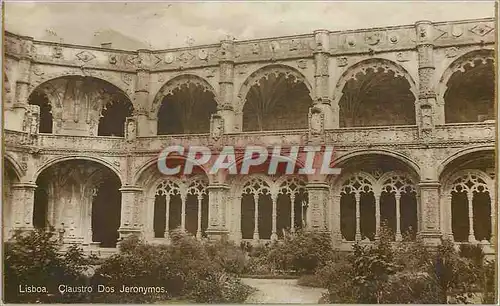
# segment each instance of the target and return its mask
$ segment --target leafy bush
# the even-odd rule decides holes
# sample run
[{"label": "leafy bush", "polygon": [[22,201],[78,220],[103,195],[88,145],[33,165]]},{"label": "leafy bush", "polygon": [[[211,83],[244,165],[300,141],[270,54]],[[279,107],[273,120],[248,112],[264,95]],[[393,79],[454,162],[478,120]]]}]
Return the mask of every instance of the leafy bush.
[{"label": "leafy bush", "polygon": [[495,270],[497,266],[495,261],[491,260],[486,262],[483,266],[482,273],[482,285],[483,289],[482,294],[482,304],[496,304],[498,303],[496,290],[498,285],[497,282],[497,278],[495,274]]},{"label": "leafy bush", "polygon": [[243,273],[245,269],[246,261],[246,257],[245,253],[242,249],[231,242],[217,241],[207,243],[206,248],[210,260],[215,262],[225,270],[226,272],[239,275]]},{"label": "leafy bush", "polygon": [[362,246],[355,244],[353,253],[329,262],[315,272],[317,278],[329,291],[324,297],[325,301],[331,303],[389,303],[393,304],[416,303],[435,303],[444,304],[454,301],[458,303],[471,303],[477,292],[482,292],[483,303],[493,303],[495,294],[494,263],[485,262],[483,253],[479,247],[471,246],[464,246],[458,253],[451,241],[445,240],[432,252],[425,247],[421,240],[411,242],[406,240],[401,243],[392,243],[390,231],[385,227],[381,229],[380,240],[373,246]]},{"label": "leafy bush", "polygon": [[[71,245],[66,252],[60,252],[60,246],[58,240],[51,231],[36,230],[25,233],[17,232],[10,241],[4,243],[4,283],[5,301],[15,303],[28,303],[41,302],[45,303],[62,302],[80,302],[85,300],[85,294],[61,295],[58,290],[59,284],[65,284],[69,286],[84,286],[87,280],[82,274],[90,262],[88,258],[84,257],[80,248]],[[31,293],[27,294],[19,292],[19,286],[32,286],[45,287],[47,292]]]},{"label": "leafy bush", "polygon": [[268,261],[273,264],[274,267],[283,271],[293,271],[300,273],[312,274],[318,266],[325,264],[332,256],[333,252],[330,235],[325,233],[310,231],[299,231],[294,235],[286,235],[284,241],[272,245],[267,256]]},{"label": "leafy bush", "polygon": [[179,231],[175,231],[170,234],[171,240],[171,245],[152,245],[146,244],[134,238],[124,241],[121,245],[121,252],[107,259],[96,273],[95,281],[114,288],[125,286],[164,287],[166,292],[160,293],[126,295],[122,294],[106,294],[95,298],[93,302],[134,303],[145,303],[175,299],[207,303],[235,303],[244,301],[251,292],[251,288],[243,284],[236,278],[224,270],[237,268],[220,258],[226,253],[234,251],[234,247],[224,244],[224,250],[216,249],[222,243],[212,243],[204,244],[194,238]]}]

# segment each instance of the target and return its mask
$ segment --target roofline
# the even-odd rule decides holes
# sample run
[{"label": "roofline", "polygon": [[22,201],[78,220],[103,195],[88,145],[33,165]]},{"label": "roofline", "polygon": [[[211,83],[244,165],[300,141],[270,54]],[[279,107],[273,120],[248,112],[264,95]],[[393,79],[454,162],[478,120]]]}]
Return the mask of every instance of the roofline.
[{"label": "roofline", "polygon": [[[142,48],[135,50],[127,50],[123,49],[107,48],[89,45],[84,45],[37,40],[32,37],[18,34],[5,30],[4,29],[5,36],[13,36],[20,39],[31,40],[35,43],[60,46],[73,48],[77,48],[98,50],[118,52],[129,53],[136,53],[140,51],[155,53],[190,50],[194,49],[219,47],[220,43],[205,44],[173,48],[159,49],[148,49]],[[375,27],[333,31],[327,30],[329,34],[336,34],[362,32],[372,31],[391,30],[409,28],[414,28],[416,23],[425,22],[429,22],[435,25],[458,24],[462,24],[478,22],[496,21],[494,17],[485,17],[487,18],[468,19],[448,21],[433,22],[425,20],[416,21],[414,24],[399,25],[393,26]],[[236,43],[252,43],[264,41],[297,38],[305,38],[314,37],[314,33],[309,33],[307,34],[303,34],[280,36],[267,37],[244,40],[232,40]]]}]

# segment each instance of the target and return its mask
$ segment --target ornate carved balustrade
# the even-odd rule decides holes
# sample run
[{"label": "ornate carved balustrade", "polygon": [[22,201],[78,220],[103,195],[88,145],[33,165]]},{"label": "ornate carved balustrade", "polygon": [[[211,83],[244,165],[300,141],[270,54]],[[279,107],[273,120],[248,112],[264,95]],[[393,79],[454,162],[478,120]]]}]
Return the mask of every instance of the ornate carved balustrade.
[{"label": "ornate carved balustrade", "polygon": [[184,146],[188,145],[193,146],[208,146],[210,142],[210,134],[180,134],[178,135],[163,135],[147,137],[138,137],[136,140],[136,150],[141,151],[159,151],[168,146],[179,145]]},{"label": "ornate carved balustrade", "polygon": [[[153,70],[172,70],[203,67],[207,67],[207,73],[211,73],[212,67],[217,66],[220,58],[226,56],[224,48],[219,44],[204,45],[164,50],[145,50],[142,55],[136,51],[130,51],[38,41],[34,40],[32,47],[28,52],[32,54],[35,62],[41,64],[62,65],[95,69],[108,69],[118,71],[134,71],[143,67],[149,67]],[[414,25],[404,25],[391,27],[345,31],[335,31],[329,32],[329,45],[325,48],[333,55],[353,54],[367,52],[406,50],[415,49],[417,39]],[[275,38],[268,38],[245,41],[235,41],[234,52],[235,56],[234,63],[242,63],[266,60],[274,60],[312,57],[318,46],[313,34],[306,34]],[[473,20],[433,23],[435,34],[434,45],[440,47],[471,44],[482,42],[488,43],[495,41],[494,19]],[[6,53],[17,58],[24,52],[21,36],[7,32],[6,39]],[[128,82],[128,75],[123,74],[124,82]]]},{"label": "ornate carved balustrade", "polygon": [[[271,146],[276,145],[286,146],[297,145],[307,145],[308,130],[267,131],[226,134],[216,140],[212,139],[209,134],[171,135],[166,135],[146,137],[138,137],[134,142],[128,142],[123,138],[119,137],[89,136],[76,136],[41,134],[34,136],[24,132],[5,130],[4,141],[7,147],[23,146],[34,147],[46,150],[107,151],[122,152],[126,151],[149,152],[158,152],[169,145],[212,146],[221,147],[225,145],[240,147],[251,145]],[[325,143],[339,147],[379,146],[403,146],[414,145],[423,143],[418,138],[416,126],[385,126],[381,127],[346,128],[325,130]],[[436,126],[436,135],[425,144],[435,144],[441,146],[447,143],[481,143],[494,141],[495,129],[495,122],[446,124]]]},{"label": "ornate carved balustrade", "polygon": [[369,146],[392,145],[401,145],[415,143],[418,141],[417,128],[416,126],[392,126],[390,127],[384,126],[378,127],[367,127],[349,128],[331,129],[325,131],[326,137],[326,142],[338,146],[356,146],[365,145]]},{"label": "ornate carved balustrade", "polygon": [[436,126],[436,134],[433,140],[441,143],[446,142],[490,142],[494,141],[495,137],[495,122],[484,122],[482,123],[466,123],[450,124],[440,125]]}]

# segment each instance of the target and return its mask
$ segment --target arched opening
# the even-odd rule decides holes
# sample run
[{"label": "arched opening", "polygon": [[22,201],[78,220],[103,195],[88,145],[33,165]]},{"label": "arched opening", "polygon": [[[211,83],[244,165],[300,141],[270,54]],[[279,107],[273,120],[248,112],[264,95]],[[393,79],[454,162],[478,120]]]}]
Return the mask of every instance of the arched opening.
[{"label": "arched opening", "polygon": [[490,240],[492,228],[491,200],[487,183],[480,175],[474,173],[473,170],[456,179],[452,184],[451,194],[452,222],[452,226],[453,236],[455,241],[470,242],[486,240]]},{"label": "arched opening", "polygon": [[157,135],[180,134],[186,134],[209,133],[210,129],[210,119],[212,114],[216,113],[217,109],[217,105],[214,93],[201,81],[194,81],[190,78],[180,79],[171,84],[167,83],[156,99],[162,102],[158,112]]},{"label": "arched opening", "polygon": [[415,97],[411,90],[411,85],[406,77],[398,71],[375,65],[376,66],[369,66],[359,71],[355,70],[345,83],[342,89],[342,95],[339,101],[339,111],[340,127],[382,126],[395,125],[412,125],[416,124],[415,110]]},{"label": "arched opening", "polygon": [[36,88],[29,97],[30,104],[40,105],[40,132],[71,135],[92,136],[98,135],[105,136],[123,136],[125,117],[132,115],[132,104],[123,91],[114,85],[98,78],[78,76],[64,76],[47,81]]},{"label": "arched opening", "polygon": [[279,130],[304,129],[308,127],[308,112],[312,102],[309,90],[305,83],[296,77],[285,72],[271,72],[253,82],[246,95],[243,110],[243,131],[260,131]]},{"label": "arched opening", "polygon": [[395,235],[395,240],[401,240],[405,234],[410,239],[416,239],[418,222],[417,213],[417,194],[416,185],[409,176],[402,173],[392,172],[383,176],[378,182],[381,186],[382,190],[380,197],[380,216],[382,224],[385,224]]},{"label": "arched opening", "polygon": [[133,106],[131,102],[122,95],[114,95],[109,99],[113,99],[109,103],[105,105],[102,111],[101,116],[99,121],[98,132],[98,136],[113,136],[124,137],[124,130],[126,118],[132,116],[133,112]]},{"label": "arched opening", "polygon": [[243,239],[252,239],[256,240],[263,239],[271,239],[272,223],[272,202],[270,194],[270,187],[267,182],[260,178],[253,178],[244,184],[242,193],[241,210],[241,233]]},{"label": "arched opening", "polygon": [[411,239],[415,239],[418,228],[418,212],[416,186],[414,177],[417,177],[416,172],[398,159],[383,155],[369,154],[369,155],[354,157],[337,165],[342,168],[344,174],[334,189],[340,193],[340,232],[344,241],[373,241],[379,236],[381,227],[386,226],[392,231],[394,239],[400,241],[406,235]]},{"label": "arched opening", "polygon": [[91,243],[96,243],[103,247],[115,247],[118,239],[118,229],[120,225],[121,209],[121,193],[119,189],[121,185],[119,177],[112,170],[100,163],[94,161],[74,159],[56,163],[43,170],[38,176],[36,182],[37,186],[35,190],[33,222],[34,226],[38,228],[54,227],[66,242]]},{"label": "arched opening", "polygon": [[12,163],[8,159],[4,158],[3,171],[3,204],[3,223],[4,237],[9,237],[11,229],[14,227],[14,210],[15,212],[13,193],[13,185],[19,182],[19,178]]},{"label": "arched opening", "polygon": [[489,150],[482,150],[480,151],[472,152],[459,157],[447,164],[441,176],[441,180],[443,185],[444,221],[444,228],[447,234],[451,236],[455,241],[462,242],[490,241],[493,237],[495,206],[492,201],[495,175],[495,156],[493,151]]},{"label": "arched opening", "polygon": [[[118,230],[120,226],[121,197],[120,187],[121,183],[117,176],[110,173],[106,173],[107,175],[102,177],[99,183],[92,192],[93,199],[92,204],[92,242],[100,242],[100,247],[115,247],[119,237]],[[109,212],[115,212],[110,214]]]},{"label": "arched opening", "polygon": [[28,103],[32,105],[37,105],[40,107],[40,111],[39,132],[42,133],[52,133],[53,125],[53,121],[50,102],[46,94],[41,91],[35,91],[30,95]]},{"label": "arched opening", "polygon": [[305,226],[305,211],[308,201],[308,196],[304,181],[297,177],[291,177],[284,180],[273,181],[271,178],[269,182],[258,176],[254,176],[244,183],[241,195],[241,208],[240,229],[242,239],[264,240],[275,239],[282,239],[289,233],[293,233]]},{"label": "arched opening", "polygon": [[462,59],[460,64],[453,67],[453,73],[446,84],[447,88],[444,94],[445,112],[445,123],[481,122],[495,119],[494,107],[495,95],[495,73],[492,53],[489,51],[485,51],[472,54]]},{"label": "arched opening", "polygon": [[198,175],[190,178],[180,179],[166,179],[162,181],[156,186],[155,193],[155,199],[153,217],[153,230],[155,238],[169,238],[169,231],[179,228],[199,238],[205,237],[208,224],[208,209],[209,199],[207,187],[209,182],[205,176]]},{"label": "arched opening", "polygon": [[287,231],[292,233],[306,226],[305,222],[306,210],[308,203],[308,194],[303,180],[292,176],[281,183],[278,188],[278,194],[276,199],[277,203],[277,218],[276,223],[278,239],[282,239]]}]

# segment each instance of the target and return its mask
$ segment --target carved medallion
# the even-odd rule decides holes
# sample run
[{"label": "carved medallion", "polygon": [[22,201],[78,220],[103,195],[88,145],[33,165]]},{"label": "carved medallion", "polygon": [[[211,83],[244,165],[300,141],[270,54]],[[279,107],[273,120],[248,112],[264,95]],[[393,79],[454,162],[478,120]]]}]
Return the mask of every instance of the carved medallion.
[{"label": "carved medallion", "polygon": [[246,64],[241,65],[237,66],[237,70],[239,75],[243,75],[247,73],[248,68]]},{"label": "carved medallion", "polygon": [[302,69],[306,69],[307,67],[307,61],[305,60],[298,60],[297,63],[298,68]]},{"label": "carved medallion", "polygon": [[108,62],[112,65],[116,65],[118,60],[117,57],[117,55],[115,54],[109,54],[108,57]]},{"label": "carved medallion", "polygon": [[121,79],[122,77],[122,81],[128,85],[132,82],[132,76],[130,74],[124,73],[123,72]]},{"label": "carved medallion", "polygon": [[355,37],[351,36],[350,36],[346,38],[346,42],[349,47],[355,47],[356,45],[356,41]]},{"label": "carved medallion", "polygon": [[203,50],[199,50],[198,55],[198,57],[202,60],[207,60],[208,56],[208,52],[206,50],[202,49]]},{"label": "carved medallion", "polygon": [[396,57],[397,61],[401,62],[405,62],[409,61],[409,54],[405,52],[398,52],[396,55]]},{"label": "carved medallion", "polygon": [[211,78],[215,76],[216,72],[216,69],[214,68],[206,68],[205,70],[206,76],[207,78]]},{"label": "carved medallion", "polygon": [[33,73],[38,76],[40,76],[44,74],[44,72],[39,66],[35,66],[33,69]]},{"label": "carved medallion", "polygon": [[399,40],[399,38],[397,34],[392,34],[389,38],[389,42],[393,44],[396,44]]},{"label": "carved medallion", "polygon": [[172,53],[168,53],[166,54],[165,55],[165,62],[168,64],[170,64],[174,62],[175,58],[174,54]]},{"label": "carved medallion", "polygon": [[270,45],[271,50],[274,52],[278,51],[280,49],[280,45],[278,41],[272,41]]},{"label": "carved medallion", "polygon": [[447,58],[453,58],[457,56],[458,52],[458,48],[456,47],[450,47],[452,48],[448,48],[445,53]]},{"label": "carved medallion", "polygon": [[451,32],[453,37],[457,38],[463,35],[463,29],[462,27],[458,25],[454,25],[452,28]]},{"label": "carved medallion", "polygon": [[251,46],[252,54],[259,54],[260,52],[260,47],[258,43],[255,43]]},{"label": "carved medallion", "polygon": [[347,66],[348,62],[348,61],[347,57],[338,57],[337,60],[337,65],[338,67],[342,67]]},{"label": "carved medallion", "polygon": [[370,45],[375,45],[379,43],[381,39],[381,34],[378,32],[373,32],[371,33],[367,33],[365,36],[365,42]]},{"label": "carved medallion", "polygon": [[63,57],[62,49],[63,48],[59,46],[55,46],[53,49],[53,53],[52,56],[53,58],[57,58],[58,59]]}]

